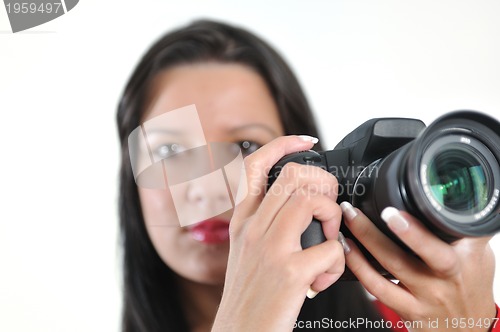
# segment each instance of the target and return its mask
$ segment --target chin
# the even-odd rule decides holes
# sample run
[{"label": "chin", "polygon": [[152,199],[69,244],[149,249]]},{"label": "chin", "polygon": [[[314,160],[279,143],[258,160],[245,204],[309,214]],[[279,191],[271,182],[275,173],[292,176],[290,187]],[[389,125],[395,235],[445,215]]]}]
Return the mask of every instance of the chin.
[{"label": "chin", "polygon": [[226,250],[225,254],[217,255],[218,257],[212,256],[208,258],[200,260],[198,259],[193,262],[191,270],[187,278],[193,281],[205,284],[214,285],[221,285],[224,283],[227,265],[228,254]]}]

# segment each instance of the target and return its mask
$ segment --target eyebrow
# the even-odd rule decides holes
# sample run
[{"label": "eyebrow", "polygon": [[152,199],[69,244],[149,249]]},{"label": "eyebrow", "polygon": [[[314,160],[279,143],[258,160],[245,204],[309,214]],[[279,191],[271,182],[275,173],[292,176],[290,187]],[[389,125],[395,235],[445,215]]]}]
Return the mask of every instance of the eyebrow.
[{"label": "eyebrow", "polygon": [[236,127],[228,131],[231,133],[246,130],[246,129],[259,128],[263,129],[268,132],[274,137],[276,137],[280,136],[275,130],[268,126],[264,124],[257,123],[255,124],[249,124]]}]

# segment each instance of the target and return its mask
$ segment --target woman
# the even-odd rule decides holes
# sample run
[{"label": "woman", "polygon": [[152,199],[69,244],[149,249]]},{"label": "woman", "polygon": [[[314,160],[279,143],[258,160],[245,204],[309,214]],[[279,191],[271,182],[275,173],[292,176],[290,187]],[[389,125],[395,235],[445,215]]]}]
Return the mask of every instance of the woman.
[{"label": "woman", "polygon": [[[249,330],[289,331],[300,322],[321,321],[326,318],[338,323],[360,318],[375,322],[383,319],[357,283],[335,282],[342,273],[346,262],[366,288],[405,320],[428,322],[429,318],[443,320],[447,317],[469,317],[477,320],[496,317],[492,291],[493,273],[493,256],[486,239],[461,241],[454,247],[443,243],[427,232],[410,215],[389,209],[384,216],[393,230],[422,257],[423,262],[410,257],[376,230],[361,212],[344,203],[342,208],[346,222],[353,233],[387,269],[401,280],[401,286],[397,286],[379,276],[367,263],[352,242],[344,243],[344,247],[337,241],[341,212],[336,202],[335,178],[325,172],[308,172],[301,178],[282,176],[279,181],[294,188],[291,193],[280,195],[248,195],[231,216],[230,211],[202,223],[203,227],[170,227],[177,219],[171,192],[137,187],[130,163],[128,136],[140,124],[161,114],[191,104],[196,104],[206,141],[237,143],[248,157],[245,161],[249,188],[263,188],[266,171],[284,154],[312,148],[322,149],[315,139],[318,135],[309,106],[296,79],[282,58],[264,42],[246,31],[216,22],[200,21],[164,36],[151,47],[132,74],[119,105],[117,120],[122,147],[120,213],[124,250],[124,274],[125,282],[123,331],[210,331],[232,331]],[[298,241],[301,233],[313,215],[321,220],[328,241],[302,252]],[[202,186],[186,193],[185,203],[198,210],[205,194]],[[168,144],[158,146],[158,151],[170,151],[182,145],[183,137],[162,137]],[[320,192],[306,192],[307,188],[318,181],[329,185]],[[300,172],[305,166],[291,165],[288,170]],[[303,302],[306,292],[310,297],[320,292],[316,299]],[[432,256],[433,250],[443,251],[439,257]],[[231,251],[227,240],[231,233]],[[344,330],[355,329],[344,324]]]}]

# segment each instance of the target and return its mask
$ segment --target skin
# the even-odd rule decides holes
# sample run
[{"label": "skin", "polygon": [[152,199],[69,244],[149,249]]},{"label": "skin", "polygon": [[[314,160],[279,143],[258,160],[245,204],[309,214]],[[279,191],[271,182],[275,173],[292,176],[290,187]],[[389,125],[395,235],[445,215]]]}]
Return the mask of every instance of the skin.
[{"label": "skin", "polygon": [[[290,188],[281,194],[275,194],[271,190],[265,195],[249,195],[242,204],[237,206],[230,227],[232,241],[223,296],[212,331],[291,331],[298,315],[307,291],[310,286],[315,290],[320,291],[325,289],[336,281],[344,271],[345,262],[342,246],[337,240],[341,214],[339,206],[335,203],[337,182],[334,176],[322,170],[308,166],[289,163],[283,169],[273,186]],[[311,148],[313,144],[291,136],[276,139],[245,159],[249,187],[264,186],[267,180],[265,173],[258,170],[273,166],[283,155]],[[321,221],[327,241],[303,251],[300,245],[300,236],[307,227],[313,216]]]},{"label": "skin", "polygon": [[[335,213],[335,193],[319,193],[331,199],[300,194],[306,188],[317,181],[324,184],[329,178],[320,172],[314,177],[305,177],[297,181],[286,176],[278,179],[282,185],[293,185],[297,191],[291,195],[249,197],[236,208],[232,221],[232,242],[223,297],[212,331],[291,331],[309,284],[315,291],[321,291],[337,280],[344,261],[341,247],[335,240],[338,228],[338,217]],[[344,207],[344,216],[347,225],[353,234],[391,274],[400,280],[398,286],[379,275],[371,266],[352,241],[348,240],[350,248],[345,257],[345,262],[369,292],[393,310],[405,321],[421,321],[423,326],[410,331],[436,331],[436,327],[426,324],[438,320],[438,331],[489,331],[486,323],[497,315],[493,297],[494,255],[488,244],[490,238],[464,239],[450,245],[442,241],[425,229],[420,222],[407,213],[399,211],[386,220],[389,226],[422,260],[417,259],[405,252],[378,230],[374,224],[357,209]],[[264,169],[275,163],[281,156],[302,149],[292,137],[282,137],[268,144],[246,159],[247,164],[259,165]],[[298,237],[313,215],[323,222],[323,229],[328,241],[317,246],[301,251],[298,245]],[[445,319],[462,318],[469,324],[471,319],[478,324],[472,328],[468,326],[462,330],[445,324]],[[263,185],[267,179],[251,173],[248,181]],[[331,210],[321,211],[327,203]],[[313,202],[323,200],[318,206]]]},{"label": "skin", "polygon": [[[242,65],[233,64],[203,63],[177,66],[159,74],[153,82],[150,90],[149,103],[143,120],[146,121],[164,113],[188,105],[195,103],[207,142],[235,142],[247,140],[262,146],[283,133],[276,106],[262,78],[252,70]],[[171,195],[168,190],[154,190],[139,187],[139,194],[148,233],[156,250],[164,262],[172,268],[179,276],[179,286],[183,288],[185,296],[183,300],[189,320],[193,323],[192,330],[209,330],[214,318],[220,299],[226,270],[229,248],[229,243],[207,245],[193,239],[185,227],[179,227]],[[177,143],[182,145],[199,144],[189,136],[164,135],[151,137],[154,142]],[[186,194],[186,204],[200,210],[194,194],[207,188],[191,186]],[[232,210],[218,217],[230,221]],[[213,195],[214,193],[203,192],[203,194]],[[180,129],[176,127],[167,129]]]},{"label": "skin", "polygon": [[[422,321],[422,328],[416,328],[411,331],[435,331],[437,327],[442,331],[489,331],[484,325],[497,315],[493,297],[494,261],[493,252],[488,242],[492,238],[468,238],[460,240],[450,245],[444,242],[431,233],[416,219],[404,211],[386,220],[390,229],[423,260],[420,260],[403,251],[377,229],[374,225],[360,210],[350,207],[351,213],[346,213],[346,224],[352,232],[385,268],[401,281],[397,285],[381,277],[370,265],[352,241],[348,240],[352,250],[346,257],[346,263],[367,290],[396,312],[404,320],[413,322]],[[471,321],[479,324],[463,328],[446,325],[446,318],[464,318],[468,325]],[[429,326],[429,320],[440,323],[438,326]]]},{"label": "skin", "polygon": [[[288,164],[273,185],[287,189],[280,193],[251,192],[236,209],[221,216],[230,221],[231,248],[226,244],[208,246],[193,240],[185,228],[171,226],[178,221],[169,191],[138,188],[149,235],[159,255],[178,275],[178,284],[184,295],[182,304],[193,331],[239,331],[291,331],[308,289],[323,291],[338,279],[347,264],[367,289],[407,321],[450,317],[495,318],[492,286],[493,282],[494,259],[487,239],[463,240],[451,245],[444,243],[425,230],[418,221],[407,214],[400,213],[409,225],[404,230],[394,228],[395,233],[424,260],[418,261],[400,250],[388,239],[359,211],[343,214],[352,232],[390,272],[402,281],[397,286],[378,275],[369,265],[351,241],[351,251],[346,256],[337,238],[342,211],[336,201],[336,179],[330,174],[317,168],[313,171],[305,165]],[[144,120],[150,119],[167,111],[196,103],[207,141],[230,142],[249,140],[264,146],[245,159],[248,188],[264,188],[267,181],[266,171],[286,154],[311,148],[314,144],[297,136],[282,137],[283,131],[275,104],[263,80],[255,72],[241,65],[206,63],[174,67],[159,75],[151,87],[150,104]],[[313,216],[321,221],[327,242],[304,250],[300,248],[300,236]],[[196,208],[196,201],[188,202]],[[425,326],[422,331],[433,330]]]}]

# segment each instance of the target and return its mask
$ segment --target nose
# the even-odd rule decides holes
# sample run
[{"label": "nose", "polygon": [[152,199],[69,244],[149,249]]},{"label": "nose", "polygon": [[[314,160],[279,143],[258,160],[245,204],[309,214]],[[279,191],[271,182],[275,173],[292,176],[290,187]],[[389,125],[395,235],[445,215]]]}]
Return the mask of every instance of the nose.
[{"label": "nose", "polygon": [[[171,164],[166,175],[170,174],[168,180],[174,203],[181,226],[187,225],[211,218],[231,210],[235,204],[234,199],[239,200],[236,195],[239,191],[238,185],[241,176],[242,164],[241,153],[237,154],[233,151],[229,154],[227,143],[210,145],[211,149],[205,148],[189,150],[184,157],[172,158]],[[175,168],[175,172],[169,172]],[[177,177],[171,177],[174,173]]]},{"label": "nose", "polygon": [[221,169],[190,181],[187,186],[186,198],[190,205],[195,208],[202,209],[208,212],[221,210],[231,208],[232,206],[231,198],[226,181]]}]

